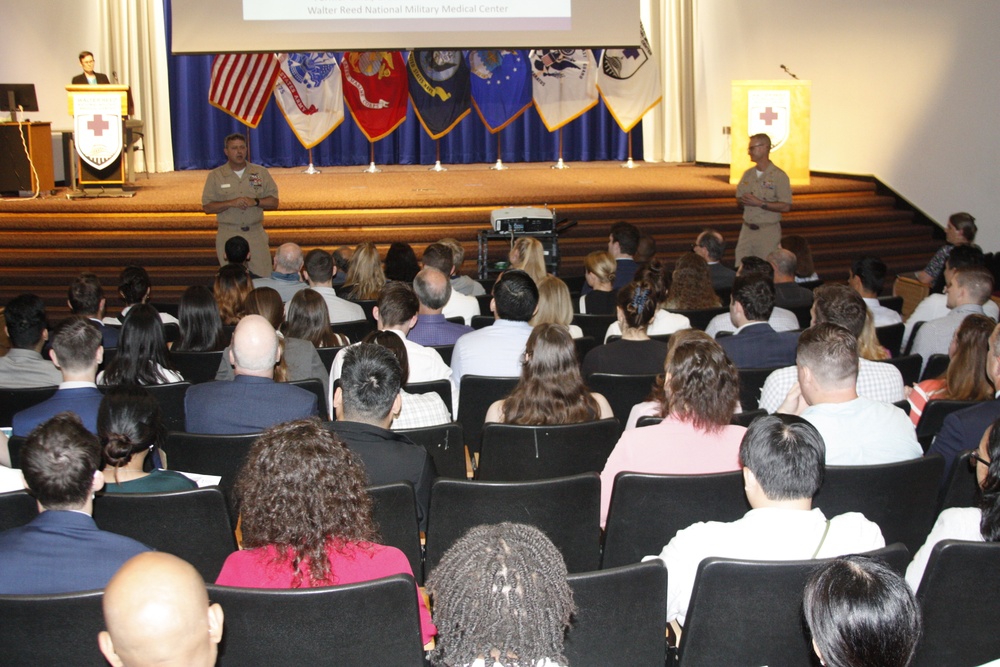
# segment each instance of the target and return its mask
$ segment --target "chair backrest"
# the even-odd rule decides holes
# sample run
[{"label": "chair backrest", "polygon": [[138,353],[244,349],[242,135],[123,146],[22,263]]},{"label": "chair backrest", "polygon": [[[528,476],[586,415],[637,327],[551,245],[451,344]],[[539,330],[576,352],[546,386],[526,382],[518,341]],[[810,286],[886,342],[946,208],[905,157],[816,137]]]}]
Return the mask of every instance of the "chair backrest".
[{"label": "chair backrest", "polygon": [[[365,313],[366,320],[370,323],[373,328],[378,325],[373,312],[374,308],[377,304],[377,299],[368,299],[356,300],[350,299],[361,307]],[[352,342],[358,342],[353,339],[352,337]],[[360,341],[359,337],[358,341]]]},{"label": "chair backrest", "polygon": [[767,415],[767,411],[763,409],[758,409],[754,410],[746,410],[740,413],[733,414],[730,424],[749,427],[751,423],[759,417]]},{"label": "chair backrest", "polygon": [[720,306],[720,307],[690,310],[686,309],[669,309],[670,312],[685,316],[689,319],[691,327],[697,329],[704,331],[713,318],[724,313],[728,314],[729,310],[728,306]]},{"label": "chair backrest", "polygon": [[928,359],[920,378],[921,382],[928,379],[938,378],[946,372],[950,363],[950,357],[946,354],[932,354]]},{"label": "chair backrest", "polygon": [[905,385],[912,385],[918,382],[922,365],[922,356],[915,354],[909,354],[879,361],[879,363],[885,363],[893,365],[899,370]]},{"label": "chair backrest", "polygon": [[162,314],[166,313],[176,318],[179,317],[179,303],[175,302],[174,303],[162,302],[149,302],[158,312]]},{"label": "chair backrest", "polygon": [[404,387],[405,391],[412,394],[423,393],[437,393],[441,398],[451,415],[452,407],[452,386],[450,380],[444,379],[430,381],[415,383],[407,383]]},{"label": "chair backrest", "polygon": [[25,489],[0,494],[0,532],[27,524],[39,514],[36,501]]},{"label": "chair backrest", "polygon": [[326,392],[322,380],[315,378],[309,378],[300,380],[290,381],[288,383],[309,391],[315,395],[317,399],[318,415],[322,419],[328,416]]},{"label": "chair backrest", "polygon": [[423,655],[414,579],[406,575],[400,574],[376,580],[332,587],[277,590],[240,588],[208,585],[209,599],[222,605],[225,615],[223,639],[220,645],[218,665],[222,667],[238,665],[338,665],[343,667],[377,665],[423,665]]},{"label": "chair backrest", "polygon": [[41,665],[72,665],[104,667],[108,664],[98,648],[97,635],[104,627],[102,608],[103,590],[55,595],[32,595],[0,596],[0,644],[3,664],[7,667],[25,667]]},{"label": "chair backrest", "polygon": [[787,308],[789,310],[796,316],[800,329],[805,329],[811,327],[811,312],[812,304],[804,305]]},{"label": "chair backrest", "polygon": [[133,494],[103,494],[95,498],[93,516],[99,528],[135,539],[157,550],[175,555],[192,564],[207,582],[215,581],[226,559],[237,547],[224,496],[221,490],[215,486],[174,492]]},{"label": "chair backrest", "polygon": [[587,377],[586,381],[591,390],[604,395],[610,404],[614,415],[624,429],[632,408],[637,404],[645,401],[653,389],[658,375],[626,375],[599,373],[595,373]]},{"label": "chair backrest", "polygon": [[[678,652],[678,667],[691,667],[725,665],[780,665],[784,667],[812,667],[816,662],[801,610],[804,587],[809,576],[826,560],[764,561],[737,560],[712,557],[702,561],[698,568]],[[910,556],[902,545],[896,544],[867,554],[879,557],[901,574],[905,569]]]},{"label": "chair backrest", "polygon": [[916,595],[923,614],[923,632],[912,667],[936,667],[942,665],[979,665],[996,659],[1000,654],[1000,633],[996,633],[996,620],[1000,612],[1000,579],[995,575],[1000,569],[1000,543],[967,542],[955,540],[944,540],[934,546]]},{"label": "chair backrest", "polygon": [[479,305],[480,312],[488,316],[493,317],[490,308],[492,300],[492,289],[495,283],[495,280],[481,280],[480,282],[486,291],[486,294],[475,295]]},{"label": "chair backrest", "polygon": [[425,448],[433,460],[436,472],[439,477],[467,479],[467,470],[463,430],[461,424],[454,422],[442,425],[410,429],[402,429],[396,431]]},{"label": "chair backrest", "polygon": [[26,436],[21,436],[11,435],[8,440],[7,446],[12,468],[20,468],[20,451],[26,441]]},{"label": "chair backrest", "polygon": [[584,335],[584,336],[574,339],[574,343],[578,362],[581,363],[588,353],[598,345],[597,339],[591,336]]},{"label": "chair backrest", "polygon": [[495,321],[494,315],[475,315],[471,318],[470,325],[476,330],[491,326]]},{"label": "chair backrest", "polygon": [[973,507],[977,506],[979,495],[979,484],[975,470],[969,466],[972,451],[961,452],[952,465],[945,484],[941,494],[939,512],[952,507]]},{"label": "chair backrest", "polygon": [[235,523],[238,514],[232,491],[236,476],[243,464],[252,444],[261,434],[222,435],[196,434],[176,431],[168,433],[163,448],[166,452],[169,465],[173,470],[221,476],[219,486],[225,495],[230,512],[230,518]]},{"label": "chair backrest", "polygon": [[738,372],[739,377],[740,399],[741,406],[744,411],[755,410],[759,408],[759,403],[762,389],[769,375],[778,368],[741,368]]},{"label": "chair backrest", "polygon": [[222,360],[223,350],[203,352],[171,352],[171,361],[188,383],[196,384],[214,381]]},{"label": "chair backrest", "polygon": [[[905,332],[905,325],[901,322],[896,324],[881,326],[875,329],[877,339],[882,346],[888,349],[892,356],[896,357],[900,355],[903,337]],[[902,300],[900,297],[900,304]]]},{"label": "chair backrest", "polygon": [[914,323],[912,329],[904,350],[902,351],[904,355],[910,355],[911,352],[916,339],[917,333],[924,323],[925,321],[921,320]]},{"label": "chair backrest", "polygon": [[373,517],[378,527],[381,538],[380,543],[397,548],[406,555],[417,583],[423,586],[422,555],[417,514],[417,507],[414,489],[410,481],[401,481],[390,484],[369,487],[368,491],[373,501]]},{"label": "chair backrest", "polygon": [[902,296],[880,296],[878,298],[879,304],[886,308],[888,308],[902,314],[904,301]]},{"label": "chair backrest", "polygon": [[436,479],[432,488],[428,525],[426,533],[425,572],[428,576],[450,546],[470,529],[478,525],[510,521],[534,525],[545,533],[561,551],[570,572],[584,572],[596,569],[599,561],[599,542],[600,478],[595,472],[570,477],[524,482],[490,482],[444,479]]},{"label": "chair backrest", "polygon": [[589,336],[595,339],[595,341],[603,341],[608,328],[613,322],[617,321],[617,316],[614,314],[585,314],[575,313],[572,320],[572,324],[579,326],[582,331],[584,336]]},{"label": "chair backrest", "polygon": [[705,475],[661,475],[621,472],[615,478],[606,525],[602,568],[615,567],[639,562],[644,556],[658,554],[678,531],[700,521],[734,521],[742,517],[750,508],[745,498],[742,472],[734,472]]},{"label": "chair backrest", "polygon": [[[449,345],[440,345],[428,346],[430,347],[438,352],[446,365],[450,366],[454,347],[454,343]],[[461,320],[457,323],[464,324],[464,318],[459,317],[450,319]]]},{"label": "chair backrest", "polygon": [[51,397],[58,389],[58,385],[49,387],[27,388],[0,388],[0,427],[11,427],[14,414],[44,401]]},{"label": "chair backrest", "polygon": [[620,435],[620,427],[616,418],[575,424],[548,426],[526,426],[494,423],[486,424],[483,430],[482,445],[476,478],[485,481],[519,481],[562,477],[588,472],[601,473]]},{"label": "chair backrest", "polygon": [[227,347],[231,344],[232,337],[235,331],[236,325],[226,325],[224,324],[222,328],[222,333],[221,338],[219,342],[223,347]]},{"label": "chair backrest", "polygon": [[179,325],[177,323],[170,322],[163,324],[163,328],[165,340],[168,344],[176,342],[180,337]]},{"label": "chair backrest", "polygon": [[366,319],[362,320],[357,320],[346,322],[338,322],[330,325],[332,331],[347,336],[352,343],[360,342],[366,335],[372,331],[376,330],[376,325],[373,320]]},{"label": "chair backrest", "polygon": [[185,413],[184,400],[187,389],[192,385],[189,381],[157,385],[150,385],[145,387],[159,403],[162,414],[164,429],[169,430],[183,430],[185,423]]},{"label": "chair backrest", "polygon": [[478,454],[480,450],[482,429],[484,425],[486,413],[493,402],[504,398],[510,394],[518,383],[518,377],[491,377],[466,375],[461,378],[458,414],[456,419],[462,426],[466,444],[471,454]]},{"label": "chair backrest", "polygon": [[941,429],[945,418],[951,413],[964,408],[976,405],[979,401],[966,401],[943,399],[935,399],[927,402],[920,416],[916,429],[917,438],[925,452],[929,449],[935,437]]},{"label": "chair backrest", "polygon": [[665,658],[665,616],[667,585],[667,572],[661,560],[616,568],[569,575],[568,580],[577,610],[565,640],[565,655],[569,665],[663,665]]},{"label": "chair backrest", "polygon": [[333,363],[337,355],[343,348],[343,346],[335,346],[331,347],[322,347],[316,348],[318,354],[328,373],[331,371]]},{"label": "chair backrest", "polygon": [[944,465],[943,458],[937,454],[906,461],[881,465],[857,466],[827,466],[821,490],[814,497],[813,506],[821,509],[828,518],[847,512],[859,512],[880,527],[886,543],[901,542],[914,554],[924,542],[936,517],[938,493]]}]

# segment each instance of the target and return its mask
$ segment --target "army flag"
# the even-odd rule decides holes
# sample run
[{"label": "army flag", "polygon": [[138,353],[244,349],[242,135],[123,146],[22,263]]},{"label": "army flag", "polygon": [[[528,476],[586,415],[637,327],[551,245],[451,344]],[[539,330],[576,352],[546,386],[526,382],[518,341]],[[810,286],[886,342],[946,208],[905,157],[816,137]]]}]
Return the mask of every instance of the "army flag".
[{"label": "army flag", "polygon": [[330,52],[279,54],[280,71],[274,90],[275,99],[293,132],[305,148],[310,149],[324,140],[344,119],[343,89],[340,71],[334,53]]},{"label": "army flag", "polygon": [[218,54],[213,61],[209,97],[210,104],[216,107],[252,128],[256,128],[265,109],[278,75],[279,63],[274,54]]},{"label": "army flag", "polygon": [[428,135],[436,140],[450,132],[471,110],[471,102],[469,69],[460,50],[415,50],[410,52],[408,63],[410,98],[417,116]]},{"label": "army flag", "polygon": [[407,77],[403,57],[399,51],[368,51],[364,52],[345,52],[341,61],[341,72],[343,80],[343,94],[348,109],[359,128],[371,142],[377,141],[394,131],[406,119],[407,103]]},{"label": "army flag", "polygon": [[522,50],[469,50],[466,56],[467,63],[470,73],[472,102],[485,126],[493,133],[498,132],[516,119],[531,105],[532,97],[531,80],[527,52]]},{"label": "army flag", "polygon": [[660,102],[662,98],[660,72],[644,30],[640,22],[640,42],[637,47],[624,49],[605,49],[601,59],[597,84],[600,94],[613,117],[624,132],[630,132],[648,110]]},{"label": "army flag", "polygon": [[595,106],[599,100],[596,86],[597,68],[593,52],[589,49],[543,49],[529,52],[532,69],[534,103],[543,122],[550,132],[554,132]]}]

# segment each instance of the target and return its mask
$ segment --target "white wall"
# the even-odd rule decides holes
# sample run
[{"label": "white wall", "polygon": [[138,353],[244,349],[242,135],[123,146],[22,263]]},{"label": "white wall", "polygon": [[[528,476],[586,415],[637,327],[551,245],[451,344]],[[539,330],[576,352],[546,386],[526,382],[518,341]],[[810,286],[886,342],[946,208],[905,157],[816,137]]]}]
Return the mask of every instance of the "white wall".
[{"label": "white wall", "polygon": [[875,175],[935,220],[943,223],[951,212],[966,210],[976,216],[980,230],[978,241],[987,251],[1000,249],[1000,187],[996,169],[1000,149],[1000,50],[995,33],[1000,23],[1000,2],[969,0],[835,0],[827,3],[814,0],[696,0],[695,43],[697,160],[729,163],[730,148],[721,128],[730,124],[730,82],[734,79],[778,79],[786,76],[778,67],[783,63],[801,78],[812,80],[812,170]]}]

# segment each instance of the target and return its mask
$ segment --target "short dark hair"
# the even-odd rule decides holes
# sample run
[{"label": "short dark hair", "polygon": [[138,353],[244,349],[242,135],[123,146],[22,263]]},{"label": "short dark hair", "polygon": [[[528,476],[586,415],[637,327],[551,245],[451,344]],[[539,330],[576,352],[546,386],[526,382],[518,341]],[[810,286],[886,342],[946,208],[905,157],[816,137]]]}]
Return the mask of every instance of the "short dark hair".
[{"label": "short dark hair", "polygon": [[862,297],[854,290],[847,285],[837,284],[827,284],[817,287],[814,291],[814,301],[816,324],[827,322],[841,326],[848,330],[856,338],[860,337],[867,317],[868,309]]},{"label": "short dark hair", "polygon": [[373,344],[363,343],[346,348],[344,355],[344,360],[340,379],[343,398],[344,416],[346,420],[368,422],[375,420],[382,420],[389,415],[396,397],[399,393],[402,382],[401,367],[395,355],[385,347]]},{"label": "short dark hair", "polygon": [[796,361],[798,366],[807,366],[823,387],[844,387],[848,384],[852,386],[856,385],[859,364],[858,341],[846,328],[829,322],[817,324],[804,331],[799,338]]},{"label": "short dark hair", "polygon": [[304,261],[304,268],[309,277],[313,282],[320,283],[328,282],[332,280],[334,263],[331,255],[323,249],[316,248],[308,252]]},{"label": "short dark hair", "polygon": [[379,316],[384,326],[394,326],[402,324],[408,321],[416,315],[419,309],[419,303],[413,289],[405,283],[394,281],[390,281],[383,286],[377,301]]},{"label": "short dark hair", "polygon": [[749,321],[768,321],[773,311],[775,296],[775,289],[772,281],[758,275],[745,276],[739,275],[734,280],[731,296],[733,303],[739,303],[743,308],[744,313]]},{"label": "short dark hair", "polygon": [[148,273],[143,267],[133,265],[124,267],[119,276],[119,290],[127,306],[141,303],[146,296],[151,287],[151,281]]},{"label": "short dark hair", "polygon": [[524,322],[530,321],[537,307],[539,299],[539,294],[536,284],[526,272],[519,270],[510,270],[503,273],[494,286],[493,295],[497,315],[500,319]]},{"label": "short dark hair", "polygon": [[720,261],[723,257],[726,245],[721,233],[713,229],[706,228],[700,233],[700,237],[697,241],[697,245],[705,250],[709,258],[714,262]]},{"label": "short dark hair", "polygon": [[6,326],[11,343],[14,348],[33,348],[40,340],[46,327],[46,314],[44,302],[40,297],[34,294],[26,293],[13,298],[6,306],[4,312]]},{"label": "short dark hair", "polygon": [[84,505],[91,493],[94,473],[101,467],[101,451],[97,436],[86,430],[77,414],[65,411],[35,427],[28,436],[20,452],[21,467],[30,492],[45,509],[74,509]]},{"label": "short dark hair", "polygon": [[966,212],[958,212],[949,216],[949,223],[957,230],[961,232],[964,239],[970,243],[975,240],[977,229],[974,216]]},{"label": "short dark hair", "polygon": [[229,144],[234,141],[241,141],[247,143],[246,137],[241,133],[231,133],[225,137],[224,142],[224,147],[228,148]]},{"label": "short dark hair", "polygon": [[227,262],[238,264],[242,264],[247,261],[250,255],[250,245],[246,238],[237,234],[227,240],[224,247],[224,251]]},{"label": "short dark hair", "polygon": [[982,250],[978,246],[970,245],[959,245],[953,247],[946,260],[946,267],[952,269],[963,268],[967,266],[985,266],[985,256]]},{"label": "short dark hair", "polygon": [[422,256],[422,262],[424,266],[429,266],[437,269],[449,277],[454,266],[454,256],[451,248],[445,244],[439,243],[434,243],[426,247]]},{"label": "short dark hair", "polygon": [[338,270],[342,271],[346,273],[349,269],[350,261],[350,257],[345,257],[342,251],[347,250],[353,254],[353,250],[348,247],[339,247],[333,251],[332,256],[333,260],[337,266]]},{"label": "short dark hair", "polygon": [[619,221],[612,225],[610,231],[610,235],[614,241],[618,243],[622,253],[629,255],[634,255],[637,249],[641,234],[636,226],[624,221]]},{"label": "short dark hair", "polygon": [[741,259],[739,271],[739,274],[745,277],[756,275],[765,277],[773,282],[774,278],[774,267],[764,259],[756,256],[746,256]]},{"label": "short dark hair", "polygon": [[825,470],[825,445],[822,437],[813,425],[801,418],[793,415],[767,415],[753,421],[742,439],[739,452],[740,463],[753,473],[766,497],[773,501],[812,498],[821,486]]},{"label": "short dark hair", "polygon": [[953,282],[960,286],[965,287],[969,297],[981,305],[990,299],[994,286],[994,278],[992,272],[984,266],[966,266],[954,270]]},{"label": "short dark hair", "polygon": [[420,303],[433,310],[440,309],[446,305],[452,294],[452,287],[450,279],[444,274],[443,288],[437,291],[428,278],[428,272],[434,271],[440,273],[437,269],[429,266],[418,272],[413,281],[413,289]]},{"label": "short dark hair", "polygon": [[859,279],[863,288],[867,291],[877,295],[881,293],[884,287],[884,280],[888,270],[887,266],[880,258],[870,255],[864,255],[854,260],[851,267],[851,273]]},{"label": "short dark hair", "polygon": [[809,579],[804,590],[803,609],[806,621],[824,664],[837,666],[876,665],[883,667],[908,667],[914,657],[922,626],[921,612],[914,594],[902,576],[884,563],[874,558],[861,555],[849,555],[835,559],[816,570]]},{"label": "short dark hair", "polygon": [[102,334],[93,322],[82,316],[75,316],[67,319],[58,326],[52,339],[52,348],[58,358],[60,366],[65,370],[74,371],[85,370],[95,363],[97,351],[102,343]]},{"label": "short dark hair", "polygon": [[78,60],[82,61],[86,56],[94,57],[94,54],[89,51],[85,50],[80,52],[78,56]]},{"label": "short dark hair", "polygon": [[68,298],[72,312],[78,315],[96,315],[100,308],[100,303],[104,298],[103,290],[98,276],[94,273],[86,272],[80,274],[71,284],[68,291]]}]

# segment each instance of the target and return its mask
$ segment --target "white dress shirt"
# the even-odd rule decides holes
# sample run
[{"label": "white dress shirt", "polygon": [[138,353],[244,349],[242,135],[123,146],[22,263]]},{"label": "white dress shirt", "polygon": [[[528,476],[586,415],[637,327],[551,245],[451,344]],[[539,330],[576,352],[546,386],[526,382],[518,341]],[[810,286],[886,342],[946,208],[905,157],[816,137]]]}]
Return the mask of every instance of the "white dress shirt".
[{"label": "white dress shirt", "polygon": [[980,529],[982,514],[980,508],[962,507],[944,509],[938,517],[924,544],[919,548],[907,569],[905,577],[907,582],[913,591],[917,591],[930,557],[933,548],[938,542],[948,539],[952,539],[979,542],[984,541]]},{"label": "white dress shirt", "polygon": [[465,375],[476,375],[492,377],[516,377],[520,375],[525,346],[532,329],[530,323],[499,319],[490,326],[465,334],[458,339],[453,350],[451,367],[453,388],[453,414],[458,415],[458,401],[461,378]]},{"label": "white dress shirt", "polygon": [[[794,313],[786,309],[778,307],[774,308],[768,322],[776,332],[783,332],[800,330],[800,326],[797,318]],[[711,320],[706,328],[706,333],[714,338],[721,332],[734,332],[736,329],[731,320],[729,313],[723,313],[716,316]]]},{"label": "white dress shirt", "polygon": [[466,325],[471,326],[471,318],[480,314],[479,300],[475,297],[466,295],[454,290],[453,290],[449,299],[442,310],[442,314],[447,318],[454,317],[462,317]]}]

